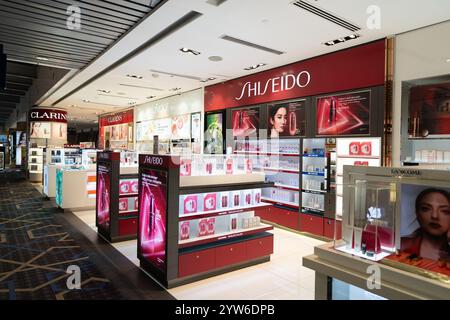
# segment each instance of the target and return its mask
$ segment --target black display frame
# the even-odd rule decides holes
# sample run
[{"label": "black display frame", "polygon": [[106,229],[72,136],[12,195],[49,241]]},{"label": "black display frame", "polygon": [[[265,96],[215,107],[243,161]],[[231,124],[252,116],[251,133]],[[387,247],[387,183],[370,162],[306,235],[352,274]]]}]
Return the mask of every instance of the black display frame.
[{"label": "black display frame", "polygon": [[[206,135],[208,123],[207,119],[209,115],[221,114],[222,116],[222,153],[223,155],[226,151],[226,143],[227,127],[227,123],[229,122],[227,118],[227,114],[226,110],[222,110],[218,111],[215,111],[205,112],[204,117],[204,126],[203,147],[203,151],[205,151],[207,143],[206,139]],[[206,154],[215,154],[213,153],[207,153],[203,152]]]}]

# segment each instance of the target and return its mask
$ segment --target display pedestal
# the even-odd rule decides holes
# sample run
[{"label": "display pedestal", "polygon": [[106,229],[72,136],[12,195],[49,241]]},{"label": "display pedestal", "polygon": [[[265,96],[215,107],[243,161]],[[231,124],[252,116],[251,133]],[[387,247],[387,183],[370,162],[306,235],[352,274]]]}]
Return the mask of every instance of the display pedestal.
[{"label": "display pedestal", "polygon": [[[382,261],[376,262],[356,257],[350,254],[338,251],[333,248],[333,242],[314,248],[314,254],[303,258],[303,266],[307,267],[314,270],[316,274],[315,287],[315,300],[324,300],[331,299],[330,293],[331,285],[329,278],[334,278],[388,299],[448,299],[450,296],[450,281],[434,279],[386,265]],[[373,283],[375,277],[373,269],[380,275],[380,284],[379,289],[369,289],[368,282]]]},{"label": "display pedestal", "polygon": [[56,194],[56,172],[57,168],[61,168],[61,165],[46,165],[44,166],[43,187],[43,193],[49,198],[55,198]]},{"label": "display pedestal", "polygon": [[62,168],[56,168],[56,188],[55,201],[58,206],[65,211],[78,211],[91,210],[95,208],[95,198],[89,196],[87,189],[88,177],[89,170],[70,170]]},{"label": "display pedestal", "polygon": [[[241,183],[231,175],[217,176],[200,176],[180,177],[180,162],[178,157],[172,156],[150,155],[141,154],[139,160],[139,213],[138,256],[141,267],[164,286],[170,288],[270,260],[270,256],[273,252],[273,234],[269,232],[274,227],[260,223],[254,215],[256,210],[266,210],[272,205],[261,202],[261,188],[272,187],[274,183],[266,183],[264,174],[248,174]],[[199,209],[191,213],[185,210],[195,208]]]}]

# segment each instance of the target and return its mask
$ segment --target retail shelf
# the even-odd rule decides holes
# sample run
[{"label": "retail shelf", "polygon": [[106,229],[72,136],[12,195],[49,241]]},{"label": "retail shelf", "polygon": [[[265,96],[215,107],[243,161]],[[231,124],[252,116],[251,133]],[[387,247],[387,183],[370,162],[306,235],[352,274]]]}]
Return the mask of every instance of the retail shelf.
[{"label": "retail shelf", "polygon": [[323,213],[324,211],[324,209],[311,208],[311,207],[306,206],[302,206],[302,208],[307,210],[313,212]]},{"label": "retail shelf", "polygon": [[283,189],[298,191],[300,190],[300,188],[295,186],[291,186],[282,184],[275,184],[275,188],[276,187]]},{"label": "retail shelf", "polygon": [[380,159],[380,157],[378,156],[371,156],[355,155],[339,155],[338,158],[349,158],[366,159]]},{"label": "retail shelf", "polygon": [[193,213],[191,214],[184,214],[179,217],[179,220],[182,221],[197,219],[202,218],[213,217],[218,216],[235,214],[244,212],[249,211],[252,209],[271,206],[271,204],[263,203],[258,204],[254,205],[232,208],[224,210],[223,209],[219,210],[210,211]]},{"label": "retail shelf", "polygon": [[260,198],[265,201],[270,202],[276,204],[277,204],[294,208],[299,208],[299,205],[297,203],[285,201],[273,199],[268,198],[264,197]]},{"label": "retail shelf", "polygon": [[188,247],[191,247],[208,243],[244,236],[258,233],[270,230],[273,230],[273,226],[268,225],[261,223],[261,225],[257,227],[244,229],[240,229],[225,233],[211,235],[202,237],[198,237],[191,239],[184,240],[180,240],[178,247],[180,249]]},{"label": "retail shelf", "polygon": [[302,192],[310,193],[319,194],[324,194],[328,191],[325,190],[322,190],[308,189],[302,189]]},{"label": "retail shelf", "polygon": [[126,197],[134,197],[138,196],[138,193],[129,193],[127,194],[119,194],[119,198]]},{"label": "retail shelf", "polygon": [[300,154],[298,153],[281,153],[271,152],[253,151],[234,151],[234,153],[239,154],[246,154],[253,155],[251,154],[258,155],[265,155],[272,156],[270,155],[287,156],[300,156]]},{"label": "retail shelf", "polygon": [[315,176],[319,176],[323,177],[324,175],[324,173],[322,172],[309,172],[303,171],[302,174],[305,175]]},{"label": "retail shelf", "polygon": [[304,154],[301,156],[305,157],[318,158],[326,158],[326,156],[325,155],[311,154]]},{"label": "retail shelf", "polygon": [[120,215],[125,214],[129,214],[134,213],[138,214],[140,212],[137,210],[131,210],[127,211],[119,211],[119,213]]},{"label": "retail shelf", "polygon": [[255,182],[251,183],[236,183],[220,185],[216,185],[212,184],[213,185],[190,186],[186,186],[180,187],[180,195],[189,194],[201,193],[210,192],[231,191],[249,189],[265,188],[274,186],[274,182]]},{"label": "retail shelf", "polygon": [[272,171],[288,173],[298,173],[301,171],[294,169],[285,169],[270,167],[263,167],[259,169],[263,169],[265,171]]}]

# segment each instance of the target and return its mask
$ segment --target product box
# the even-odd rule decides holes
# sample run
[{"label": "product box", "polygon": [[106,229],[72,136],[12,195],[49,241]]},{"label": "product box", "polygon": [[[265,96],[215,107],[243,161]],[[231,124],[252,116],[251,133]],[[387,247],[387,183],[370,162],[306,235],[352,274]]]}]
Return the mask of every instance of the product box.
[{"label": "product box", "polygon": [[189,239],[190,235],[190,223],[189,221],[185,221],[181,223],[180,224],[180,240],[185,240]]},{"label": "product box", "polygon": [[253,197],[252,190],[243,190],[242,193],[242,198],[241,203],[242,201],[244,206],[249,206],[253,204]]},{"label": "product box", "polygon": [[214,158],[208,158],[204,160],[204,174],[207,175],[215,175],[216,173],[216,159]]},{"label": "product box", "polygon": [[232,205],[233,207],[237,207],[241,206],[241,192],[239,191],[233,191],[231,192],[232,200]]},{"label": "product box", "polygon": [[198,207],[198,195],[185,195],[187,196],[182,196],[182,201],[180,201],[180,204],[182,207],[180,211],[185,214],[190,214],[198,212],[199,208]]},{"label": "product box", "polygon": [[208,233],[208,219],[200,219],[198,222],[198,231],[199,229],[198,235],[199,237],[206,236]]},{"label": "product box", "polygon": [[367,156],[371,156],[372,154],[372,142],[368,141],[360,143],[360,155]]},{"label": "product box", "polygon": [[217,208],[217,202],[216,193],[208,193],[204,195],[203,202],[203,211],[209,211],[216,210]]},{"label": "product box", "polygon": [[130,186],[131,188],[129,181],[120,181],[119,186],[119,187],[120,194],[126,194],[130,193],[130,188],[131,190]]},{"label": "product box", "polygon": [[260,204],[261,202],[261,189],[253,189],[253,203],[256,204]]},{"label": "product box", "polygon": [[182,159],[180,162],[180,176],[191,176],[192,172],[192,160],[188,159]]},{"label": "product box", "polygon": [[246,158],[245,161],[245,170],[246,174],[251,174],[253,171],[253,166],[252,159],[250,158]]},{"label": "product box", "polygon": [[220,192],[218,195],[218,208],[223,209],[227,209],[233,206],[231,204],[230,192]]},{"label": "product box", "polygon": [[134,206],[135,210],[139,210],[138,202],[138,198],[136,198],[138,197],[134,198]]},{"label": "product box", "polygon": [[355,141],[349,144],[349,155],[360,155],[360,147],[361,147],[359,142]]},{"label": "product box", "polygon": [[121,198],[123,199],[119,199],[119,211],[128,211],[128,198]]},{"label": "product box", "polygon": [[138,182],[136,179],[135,181],[131,181],[130,184],[131,193],[138,193]]},{"label": "product box", "polygon": [[232,231],[237,229],[238,221],[238,216],[237,214],[233,214],[229,216],[230,218],[230,223],[229,230]]},{"label": "product box", "polygon": [[213,235],[215,232],[215,225],[216,219],[214,218],[209,218],[207,222],[207,227],[208,225],[207,231],[207,235]]},{"label": "product box", "polygon": [[233,159],[231,158],[227,158],[225,161],[225,168],[226,174],[233,174]]}]

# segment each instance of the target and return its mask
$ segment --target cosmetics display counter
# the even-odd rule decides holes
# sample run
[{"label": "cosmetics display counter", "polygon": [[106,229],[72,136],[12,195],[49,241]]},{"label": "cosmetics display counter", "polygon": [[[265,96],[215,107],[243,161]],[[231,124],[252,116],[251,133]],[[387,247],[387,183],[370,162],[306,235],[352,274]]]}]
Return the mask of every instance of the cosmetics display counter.
[{"label": "cosmetics display counter", "polygon": [[97,193],[96,200],[96,225],[98,228],[98,233],[111,242],[115,242],[135,239],[137,234],[138,206],[138,168],[135,162],[136,154],[130,151],[118,152],[110,152],[98,152],[97,157],[97,175],[96,184]]},{"label": "cosmetics display counter", "polygon": [[[447,212],[450,207],[450,172],[412,168],[404,168],[344,166],[342,239],[315,248],[314,254],[303,259],[303,265],[316,271],[316,299],[331,299],[328,293],[332,291],[330,278],[339,280],[389,299],[450,299],[450,250],[448,238],[450,224]],[[368,286],[368,276],[374,279],[377,274],[380,286]],[[436,211],[434,218],[428,217],[430,210]],[[431,236],[434,240],[428,243]]]},{"label": "cosmetics display counter", "polygon": [[48,185],[49,187],[47,196],[51,197],[50,186],[50,174],[56,167],[55,200],[56,204],[62,209],[69,211],[77,211],[94,209],[95,203],[95,190],[93,190],[93,183],[95,183],[95,172],[91,169],[80,166],[66,166],[62,167],[49,165],[48,167],[49,179]]},{"label": "cosmetics display counter", "polygon": [[31,182],[41,182],[42,180],[43,166],[44,159],[43,158],[43,148],[30,148],[29,151],[28,163],[29,171],[29,178]]},{"label": "cosmetics display counter", "polygon": [[[273,234],[269,232],[273,227],[262,222],[255,212],[267,210],[273,205],[262,202],[261,194],[264,188],[273,186],[273,182],[266,182],[264,173],[251,171],[248,158],[235,156],[196,156],[179,158],[175,156],[151,155],[141,154],[139,160],[139,221],[138,254],[142,268],[167,287],[172,287],[258,263],[268,261],[273,251]],[[234,175],[241,176],[237,181]]]}]

